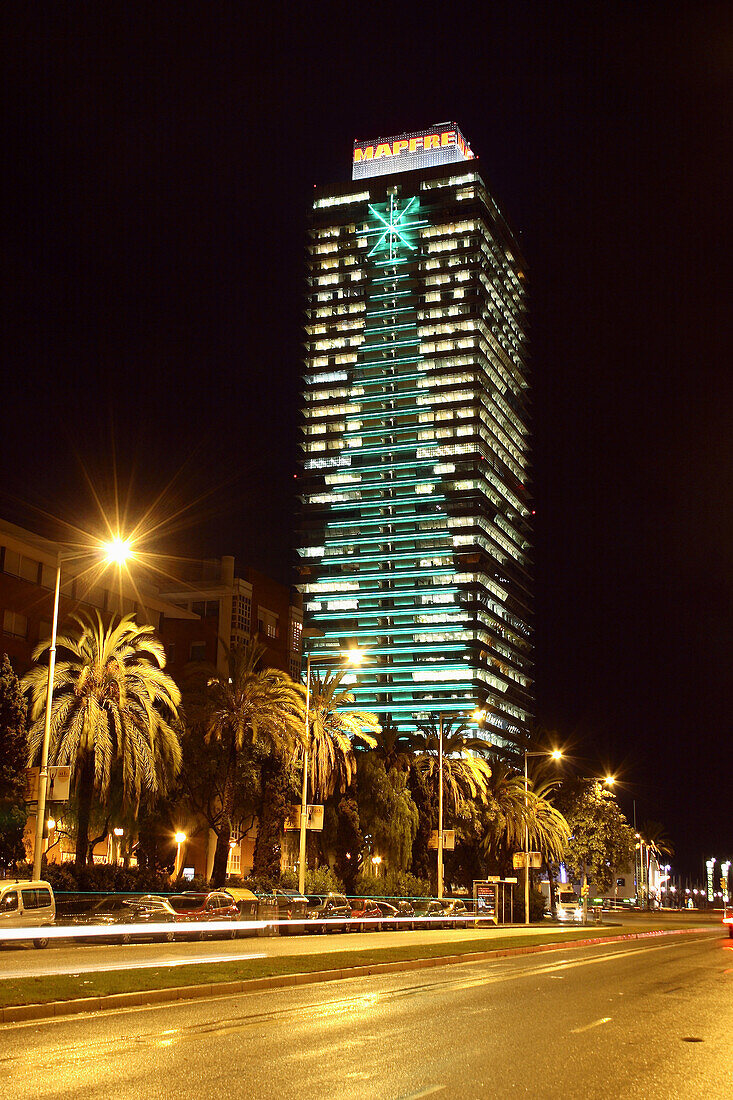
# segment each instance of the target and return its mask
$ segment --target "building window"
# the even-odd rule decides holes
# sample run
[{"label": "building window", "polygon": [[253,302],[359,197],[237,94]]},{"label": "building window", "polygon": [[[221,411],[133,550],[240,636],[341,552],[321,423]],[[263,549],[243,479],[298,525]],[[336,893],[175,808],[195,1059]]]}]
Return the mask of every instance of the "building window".
[{"label": "building window", "polygon": [[249,635],[251,627],[251,601],[249,597],[238,595],[234,595],[232,602],[232,631],[238,634]]},{"label": "building window", "polygon": [[190,661],[206,661],[206,642],[199,642],[197,643],[192,643],[190,647]]},{"label": "building window", "polygon": [[278,621],[278,616],[274,613],[262,607],[258,607],[258,631],[264,636],[271,639],[277,639],[279,636]]},{"label": "building window", "polygon": [[3,631],[6,635],[22,639],[27,639],[28,621],[26,616],[6,609],[3,614]]},{"label": "building window", "polygon": [[22,555],[15,551],[5,548],[4,552],[3,567],[4,572],[30,581],[34,583],[38,583],[38,572],[40,563],[36,560]]}]

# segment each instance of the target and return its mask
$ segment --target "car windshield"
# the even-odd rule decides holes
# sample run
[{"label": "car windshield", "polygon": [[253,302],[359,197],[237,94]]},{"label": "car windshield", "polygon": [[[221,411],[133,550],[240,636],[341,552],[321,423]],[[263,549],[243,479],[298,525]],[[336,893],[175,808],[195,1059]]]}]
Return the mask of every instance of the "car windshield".
[{"label": "car windshield", "polygon": [[205,899],[201,897],[182,895],[174,896],[169,899],[171,906],[177,911],[182,912],[201,908]]}]

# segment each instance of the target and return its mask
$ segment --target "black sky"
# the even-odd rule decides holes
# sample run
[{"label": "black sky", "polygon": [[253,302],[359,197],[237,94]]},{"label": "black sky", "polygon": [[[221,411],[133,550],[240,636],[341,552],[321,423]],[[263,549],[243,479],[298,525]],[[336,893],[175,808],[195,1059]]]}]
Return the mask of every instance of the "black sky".
[{"label": "black sky", "polygon": [[112,495],[112,454],[133,515],[174,479],[157,511],[167,517],[197,501],[158,536],[164,546],[194,556],[232,552],[289,580],[300,371],[304,226],[312,184],[349,179],[351,141],[452,119],[463,129],[521,239],[529,264],[535,451],[538,718],[574,744],[586,768],[618,768],[626,783],[625,808],[665,823],[685,864],[697,867],[703,855],[732,855],[731,494],[731,334],[733,14],[729,5],[487,3],[456,5],[269,5],[265,16],[248,5],[49,5],[6,12],[6,172],[13,189],[4,224],[6,348],[0,427],[4,515],[38,527],[38,509],[88,527],[95,513],[83,468],[105,500]]}]

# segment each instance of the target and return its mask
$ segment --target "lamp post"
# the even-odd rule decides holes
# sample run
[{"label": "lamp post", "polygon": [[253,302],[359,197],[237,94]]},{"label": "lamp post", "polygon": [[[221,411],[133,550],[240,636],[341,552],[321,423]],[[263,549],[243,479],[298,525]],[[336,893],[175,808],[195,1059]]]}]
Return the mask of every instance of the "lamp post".
[{"label": "lamp post", "polygon": [[562,754],[561,750],[541,751],[529,751],[524,749],[524,775],[525,797],[525,864],[524,889],[525,911],[525,926],[529,926],[530,922],[529,915],[529,833],[528,810],[528,757],[548,756],[555,760],[562,759]]},{"label": "lamp post", "polygon": [[[48,761],[50,741],[50,732],[58,621],[61,572],[62,562],[75,555],[65,554],[59,549],[57,560],[52,621],[51,643],[49,649],[49,659],[43,740],[41,748],[41,756],[39,772],[37,809],[33,869],[33,879],[39,881],[41,874],[42,851],[48,780]],[[120,567],[130,555],[130,548],[128,543],[118,537],[104,547],[108,561],[113,561]]]},{"label": "lamp post", "polygon": [[[310,718],[311,654],[307,653],[306,661],[305,737],[303,756],[303,763],[299,841],[299,869],[298,884],[299,894],[303,897],[305,890],[307,820],[308,761],[310,744]],[[349,649],[346,655],[347,663],[354,665],[360,664],[363,658],[361,652],[356,649]],[[318,654],[318,662],[331,659],[343,660],[342,655],[338,654]],[[323,636],[319,631],[305,630],[303,636]]]}]

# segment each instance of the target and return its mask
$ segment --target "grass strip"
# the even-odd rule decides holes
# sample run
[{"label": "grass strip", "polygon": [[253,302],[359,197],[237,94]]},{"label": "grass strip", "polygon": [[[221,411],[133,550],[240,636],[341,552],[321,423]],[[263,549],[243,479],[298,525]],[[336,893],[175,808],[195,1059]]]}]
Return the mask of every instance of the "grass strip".
[{"label": "grass strip", "polygon": [[561,937],[539,930],[524,936],[487,934],[474,939],[458,941],[449,940],[428,944],[405,943],[395,947],[352,949],[335,952],[229,961],[179,966],[172,964],[138,970],[39,976],[24,978],[0,979],[0,1006],[5,1007],[168,988],[223,982],[370,965],[381,962],[394,962],[533,946],[539,944],[567,943],[602,937],[690,928],[690,922],[665,923],[641,922],[632,926],[595,926],[578,929],[569,928]]}]

